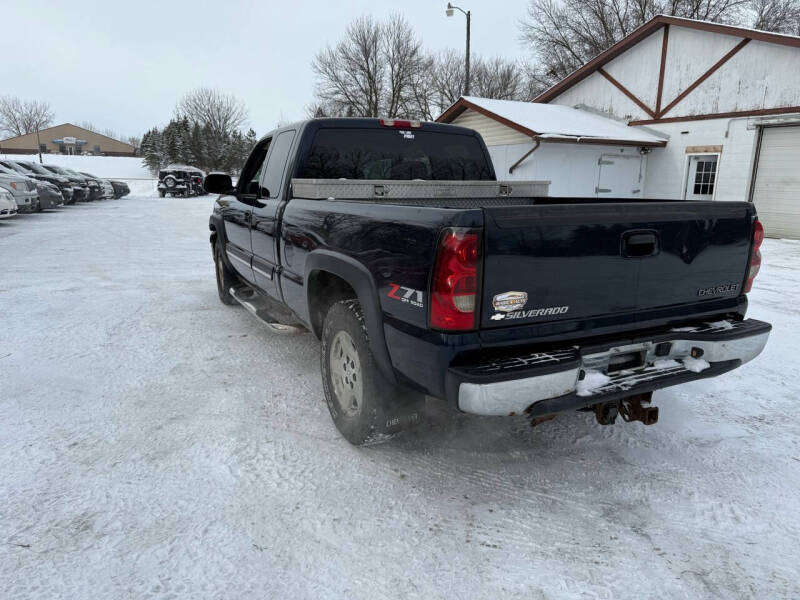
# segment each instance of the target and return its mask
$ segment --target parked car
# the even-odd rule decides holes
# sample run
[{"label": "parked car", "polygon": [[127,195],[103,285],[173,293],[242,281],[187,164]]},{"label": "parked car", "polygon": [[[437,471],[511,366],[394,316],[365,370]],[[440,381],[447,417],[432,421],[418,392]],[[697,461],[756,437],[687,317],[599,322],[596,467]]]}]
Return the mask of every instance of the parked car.
[{"label": "parked car", "polygon": [[103,192],[100,181],[95,178],[68,168],[64,168],[64,170],[73,175],[86,181],[90,195],[89,197],[90,201],[103,200]]},{"label": "parked car", "polygon": [[0,189],[0,219],[7,219],[17,215],[17,206],[13,196],[4,189]]},{"label": "parked car", "polygon": [[54,209],[64,205],[64,198],[59,188],[55,185],[45,181],[36,181],[35,183],[39,199],[39,210]]},{"label": "parked car", "polygon": [[13,196],[19,213],[29,213],[36,212],[39,208],[39,198],[36,189],[36,182],[25,176],[18,174],[12,174],[0,173],[0,188],[4,189]]},{"label": "parked car", "polygon": [[78,172],[81,174],[95,181],[99,184],[101,192],[101,199],[114,199],[115,195],[114,190],[112,184],[108,180],[100,178],[85,172]]},{"label": "parked car", "polygon": [[86,202],[92,199],[88,184],[87,178],[71,173],[67,170],[55,165],[44,164],[40,166],[51,173],[67,178],[73,186],[73,198],[74,202]]},{"label": "parked car", "polygon": [[758,356],[766,344],[772,326],[746,317],[749,290],[760,266],[763,231],[752,202],[644,201],[543,197],[538,183],[497,182],[488,150],[478,132],[456,126],[383,119],[317,119],[274,130],[254,147],[235,188],[229,175],[209,173],[204,187],[218,196],[209,222],[219,298],[224,304],[240,304],[269,325],[305,327],[321,339],[321,373],[325,398],[335,426],[353,445],[380,441],[421,420],[425,396],[444,399],[463,412],[481,415],[525,415],[535,424],[567,411],[589,410],[601,424],[612,424],[618,416],[652,425],[659,413],[649,404],[654,390],[727,372]]},{"label": "parked car", "polygon": [[51,191],[43,186],[51,186],[46,182],[41,182],[29,176],[7,167],[0,163],[0,174],[10,176],[14,178],[23,178],[26,188],[36,190],[37,199],[34,204],[34,211],[39,211],[63,204],[63,200],[56,187],[56,192],[57,200],[53,196]]},{"label": "parked car", "polygon": [[163,198],[167,195],[176,196],[188,196],[191,192],[191,185],[188,173],[182,169],[167,168],[159,171],[159,181],[157,187],[159,196]]},{"label": "parked car", "polygon": [[200,195],[206,193],[202,185],[205,173],[197,168],[185,165],[170,165],[159,171],[159,182],[157,187],[160,197],[164,197],[168,194],[172,196],[191,196]]},{"label": "parked car", "polygon": [[73,197],[73,184],[67,177],[51,172],[38,163],[28,161],[6,160],[2,160],[0,164],[39,181],[44,181],[56,185],[59,189],[64,199],[64,204],[72,204],[75,200]]},{"label": "parked car", "polygon": [[125,196],[130,193],[130,189],[127,183],[123,181],[115,180],[110,180],[111,185],[112,185],[114,190],[115,198],[120,198]]}]

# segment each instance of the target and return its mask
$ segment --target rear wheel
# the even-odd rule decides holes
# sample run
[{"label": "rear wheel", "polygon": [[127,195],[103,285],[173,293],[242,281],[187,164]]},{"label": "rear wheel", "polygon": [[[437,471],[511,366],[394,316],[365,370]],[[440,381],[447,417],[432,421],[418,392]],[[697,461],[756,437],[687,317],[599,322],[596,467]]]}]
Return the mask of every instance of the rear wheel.
[{"label": "rear wheel", "polygon": [[388,382],[378,368],[370,347],[361,307],[357,300],[351,299],[335,303],[329,310],[324,322],[322,338],[321,366],[323,386],[327,404],[334,423],[341,434],[353,445],[365,445],[386,441],[399,432],[420,422],[424,413],[424,395],[398,387]]},{"label": "rear wheel", "polygon": [[236,301],[230,293],[230,289],[235,286],[238,282],[236,277],[225,264],[223,260],[223,252],[220,241],[214,245],[214,257],[216,277],[219,298],[223,304],[230,305],[235,305]]}]

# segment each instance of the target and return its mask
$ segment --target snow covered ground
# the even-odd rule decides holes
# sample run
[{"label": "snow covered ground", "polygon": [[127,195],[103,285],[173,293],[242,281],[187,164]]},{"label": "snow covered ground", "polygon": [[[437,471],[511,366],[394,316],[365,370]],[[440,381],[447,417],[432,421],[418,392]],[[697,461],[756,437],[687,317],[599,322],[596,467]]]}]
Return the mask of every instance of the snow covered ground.
[{"label": "snow covered ground", "polygon": [[240,309],[224,306],[217,300],[206,224],[212,198],[162,199],[131,196],[117,201],[81,205],[0,222],[0,592],[1,598],[639,598],[800,598],[800,421],[798,417],[800,305],[800,243],[768,240],[763,247],[765,262],[751,297],[750,315],[776,325],[764,355],[729,375],[658,392],[659,424],[600,427],[588,413],[563,416],[533,429],[522,419],[470,417],[430,403],[428,424],[389,444],[367,449],[352,448],[335,431],[324,404],[318,369],[318,344],[311,335],[275,336]]}]

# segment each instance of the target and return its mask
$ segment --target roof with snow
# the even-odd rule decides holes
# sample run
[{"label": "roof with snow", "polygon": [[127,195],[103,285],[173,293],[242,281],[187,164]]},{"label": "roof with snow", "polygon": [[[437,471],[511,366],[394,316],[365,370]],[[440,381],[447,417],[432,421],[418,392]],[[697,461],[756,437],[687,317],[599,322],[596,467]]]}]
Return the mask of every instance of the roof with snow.
[{"label": "roof with snow", "polygon": [[468,96],[462,97],[435,120],[439,122],[449,123],[466,110],[470,109],[533,138],[545,141],[587,143],[608,143],[643,146],[665,146],[667,140],[642,129],[632,127],[618,121],[586,111],[565,106],[518,101],[500,100]]}]

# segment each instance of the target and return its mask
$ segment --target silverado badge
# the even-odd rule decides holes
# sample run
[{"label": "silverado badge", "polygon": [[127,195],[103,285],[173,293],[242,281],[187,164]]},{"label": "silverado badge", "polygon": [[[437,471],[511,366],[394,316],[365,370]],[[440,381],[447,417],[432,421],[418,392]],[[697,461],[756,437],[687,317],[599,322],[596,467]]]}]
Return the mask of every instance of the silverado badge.
[{"label": "silverado badge", "polygon": [[510,291],[504,293],[498,294],[493,297],[492,304],[495,310],[503,312],[510,312],[522,309],[527,304],[528,296],[526,292]]}]

